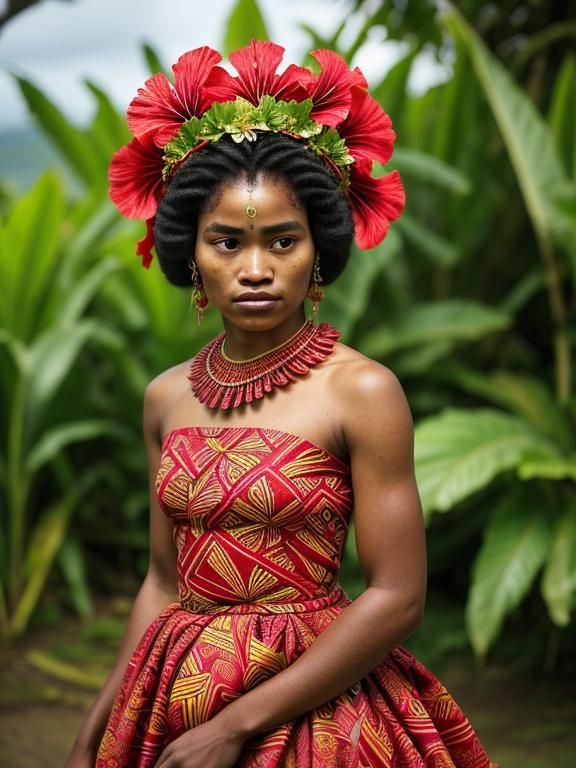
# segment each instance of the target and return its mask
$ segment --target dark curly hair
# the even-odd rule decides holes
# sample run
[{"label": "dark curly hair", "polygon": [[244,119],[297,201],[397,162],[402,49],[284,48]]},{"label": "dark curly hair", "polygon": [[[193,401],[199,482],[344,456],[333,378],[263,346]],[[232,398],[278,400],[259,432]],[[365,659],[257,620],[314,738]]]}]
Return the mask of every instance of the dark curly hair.
[{"label": "dark curly hair", "polygon": [[154,232],[156,250],[162,270],[172,284],[189,287],[191,280],[189,260],[195,249],[198,216],[209,204],[223,184],[243,175],[252,180],[260,172],[280,177],[287,182],[307,211],[312,238],[319,254],[320,270],[325,285],[333,282],[343,271],[349,258],[354,232],[352,213],[344,194],[322,159],[318,157],[301,141],[282,134],[260,133],[256,141],[245,140],[237,144],[227,136],[193,153],[175,174],[157,211]]}]

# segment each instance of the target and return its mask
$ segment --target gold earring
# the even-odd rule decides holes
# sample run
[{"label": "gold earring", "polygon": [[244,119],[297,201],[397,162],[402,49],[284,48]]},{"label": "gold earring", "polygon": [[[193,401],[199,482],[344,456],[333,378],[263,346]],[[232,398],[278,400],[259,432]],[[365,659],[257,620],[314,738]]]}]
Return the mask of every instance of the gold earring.
[{"label": "gold earring", "polygon": [[205,293],[197,266],[194,260],[190,259],[189,265],[191,272],[192,291],[191,296],[191,307],[194,306],[197,314],[197,321],[199,325],[202,323],[205,309],[209,302],[208,298]]},{"label": "gold earring", "polygon": [[320,285],[323,281],[320,272],[320,260],[319,255],[317,252],[314,262],[311,282],[306,296],[312,301],[312,321],[317,322],[319,318],[318,308],[324,297],[324,293]]}]

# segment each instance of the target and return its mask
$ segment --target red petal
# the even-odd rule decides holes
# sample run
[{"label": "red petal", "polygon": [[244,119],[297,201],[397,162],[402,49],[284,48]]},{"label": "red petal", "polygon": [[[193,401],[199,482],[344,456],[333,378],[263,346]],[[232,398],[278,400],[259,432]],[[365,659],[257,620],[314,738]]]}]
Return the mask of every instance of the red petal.
[{"label": "red petal", "polygon": [[200,116],[210,107],[212,102],[204,93],[203,87],[212,70],[222,57],[219,53],[210,47],[204,46],[188,52],[182,55],[173,67],[175,79],[175,88],[181,102],[183,111],[187,119],[193,116]]},{"label": "red petal", "polygon": [[111,161],[109,172],[109,194],[112,201],[125,217],[135,219],[149,219],[155,214],[158,200],[162,191],[162,177],[163,159],[162,152],[155,144],[151,134],[147,134],[138,139],[134,139],[115,153]]},{"label": "red petal", "polygon": [[151,134],[159,147],[163,146],[172,139],[184,121],[188,119],[185,113],[184,108],[178,95],[163,73],[158,73],[146,81],[144,88],[138,89],[138,94],[131,102],[128,108],[127,115],[128,126],[137,139],[146,134]]},{"label": "red petal", "polygon": [[146,233],[144,237],[137,241],[136,254],[142,257],[142,266],[148,269],[150,267],[153,257],[152,252],[151,252],[154,245],[154,233],[153,231],[155,216],[146,220]]},{"label": "red petal", "polygon": [[359,247],[363,249],[373,248],[383,240],[389,228],[390,222],[398,218],[405,205],[405,194],[399,174],[396,170],[383,177],[375,178],[370,175],[371,163],[362,161],[352,164],[351,169],[351,179],[348,191],[355,225],[355,239]]},{"label": "red petal", "polygon": [[356,86],[368,87],[366,81],[360,70],[356,69],[351,71],[343,58],[329,49],[317,49],[310,54],[320,63],[322,70],[309,92],[314,105],[311,115],[314,120],[330,127],[336,128],[348,115],[351,104],[351,87]]},{"label": "red petal", "polygon": [[362,87],[352,87],[352,99],[349,116],[338,128],[338,132],[345,141],[350,152],[356,160],[376,160],[386,165],[392,155],[395,136],[390,118],[375,99],[370,96]]},{"label": "red petal", "polygon": [[212,103],[203,93],[203,86],[216,62],[221,59],[221,55],[207,46],[184,53],[173,67],[175,78],[175,88],[170,84],[164,74],[159,73],[148,79],[128,107],[128,127],[137,138],[151,131],[157,145],[162,147],[172,139],[182,124],[193,116],[200,116]]},{"label": "red petal", "polygon": [[306,98],[313,77],[309,70],[292,64],[281,74],[277,76],[276,71],[282,60],[284,48],[274,43],[252,40],[250,44],[231,53],[229,57],[238,74],[236,78],[221,67],[214,67],[206,83],[206,94],[212,99],[218,101],[234,100],[238,95],[257,106],[262,95],[269,95],[278,99],[289,100],[295,98],[302,100]]}]

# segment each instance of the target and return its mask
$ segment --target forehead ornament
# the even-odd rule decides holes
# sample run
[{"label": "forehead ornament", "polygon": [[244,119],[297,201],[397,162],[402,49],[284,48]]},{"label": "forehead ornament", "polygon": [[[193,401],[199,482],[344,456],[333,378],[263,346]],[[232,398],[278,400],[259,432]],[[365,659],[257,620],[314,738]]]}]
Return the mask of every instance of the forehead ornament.
[{"label": "forehead ornament", "polygon": [[252,219],[256,218],[257,214],[257,210],[253,204],[254,203],[248,203],[245,208],[245,212],[248,218]]}]

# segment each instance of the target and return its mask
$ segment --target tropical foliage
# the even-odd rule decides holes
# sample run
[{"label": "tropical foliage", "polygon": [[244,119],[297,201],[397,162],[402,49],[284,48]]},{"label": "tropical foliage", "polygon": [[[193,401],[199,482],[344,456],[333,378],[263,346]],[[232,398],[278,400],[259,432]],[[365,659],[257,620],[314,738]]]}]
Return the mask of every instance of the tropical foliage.
[{"label": "tropical foliage", "polygon": [[[576,599],[576,399],[573,394],[576,275],[576,140],[572,114],[576,96],[576,60],[567,42],[575,33],[573,22],[534,11],[515,23],[503,8],[490,18],[482,2],[467,3],[465,15],[450,7],[438,16],[432,3],[422,0],[402,6],[356,2],[341,5],[343,21],[328,39],[309,29],[312,45],[337,49],[349,62],[381,31],[402,42],[404,54],[371,91],[392,116],[399,139],[393,165],[404,176],[408,207],[383,244],[368,253],[355,253],[345,275],[327,293],[321,316],[341,328],[345,341],[393,368],[405,386],[415,416],[417,475],[429,528],[431,587],[465,603],[467,635],[476,653],[482,658],[508,627],[543,626],[534,654],[538,663],[573,630]],[[90,126],[80,129],[28,81],[19,80],[22,95],[45,134],[61,152],[74,179],[75,196],[50,173],[22,198],[7,201],[0,233],[0,278],[4,292],[0,336],[0,392],[2,412],[11,416],[2,433],[0,547],[0,619],[5,635],[24,631],[55,561],[59,564],[70,599],[80,611],[89,612],[89,584],[100,583],[102,559],[120,563],[119,550],[135,552],[131,567],[143,561],[147,511],[138,410],[146,380],[191,353],[218,327],[213,315],[198,329],[188,311],[188,298],[164,283],[156,268],[141,270],[133,253],[135,226],[119,220],[106,198],[106,169],[110,155],[128,139],[122,118],[102,90],[88,83],[97,110]],[[248,41],[252,29],[267,30],[255,0],[238,0],[225,30],[228,51]],[[420,94],[412,90],[413,75],[432,55],[443,61],[445,79]],[[162,65],[149,47],[145,57],[154,70]]]}]

